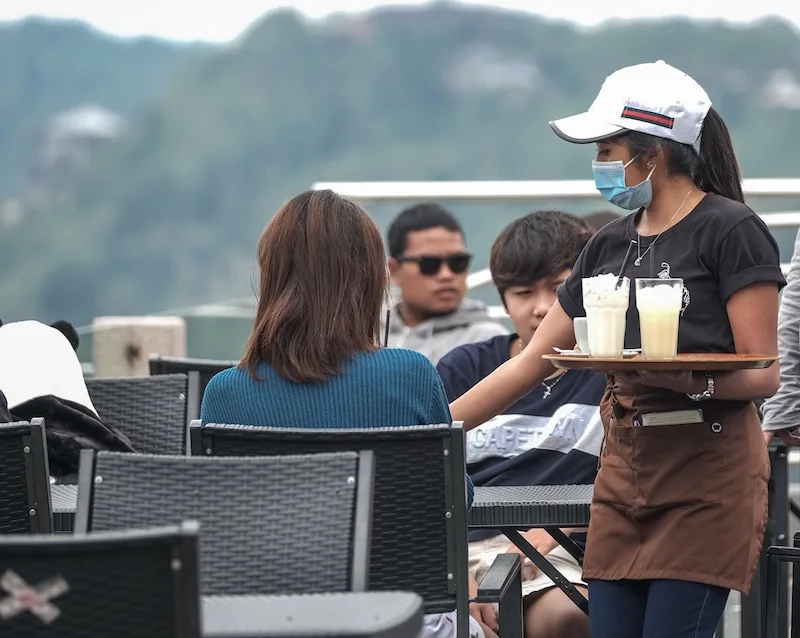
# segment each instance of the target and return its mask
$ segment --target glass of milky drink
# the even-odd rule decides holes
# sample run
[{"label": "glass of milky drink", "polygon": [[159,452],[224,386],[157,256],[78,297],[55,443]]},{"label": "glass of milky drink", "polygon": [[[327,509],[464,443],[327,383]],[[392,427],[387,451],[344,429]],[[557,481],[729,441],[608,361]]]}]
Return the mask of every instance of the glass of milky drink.
[{"label": "glass of milky drink", "polygon": [[626,315],[629,305],[629,292],[630,282],[628,278],[623,278],[619,287],[616,287],[618,276],[611,274],[605,274],[582,279],[583,299],[588,329],[589,356],[603,358],[622,358],[625,338]]},{"label": "glass of milky drink", "polygon": [[639,314],[642,352],[643,357],[649,359],[674,359],[677,353],[679,322],[684,291],[682,279],[673,278],[669,279],[636,279],[636,301]]}]

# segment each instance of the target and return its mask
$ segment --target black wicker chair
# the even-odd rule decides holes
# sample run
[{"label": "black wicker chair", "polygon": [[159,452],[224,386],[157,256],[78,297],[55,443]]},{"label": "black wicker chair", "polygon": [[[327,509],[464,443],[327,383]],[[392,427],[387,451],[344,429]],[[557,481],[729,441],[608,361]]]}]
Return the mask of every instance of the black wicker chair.
[{"label": "black wicker chair", "polygon": [[51,533],[53,529],[52,509],[50,495],[48,457],[43,419],[34,419],[30,422],[20,422],[0,425],[0,534]]},{"label": "black wicker chair", "polygon": [[187,451],[187,430],[189,422],[199,416],[200,400],[198,373],[161,375],[152,377],[110,378],[95,378],[86,380],[87,388],[94,407],[103,422],[115,427],[130,438],[132,445],[137,452],[147,454],[165,454],[184,455]]},{"label": "black wicker chair", "polygon": [[199,376],[199,395],[201,399],[205,388],[212,377],[222,370],[239,365],[237,361],[228,361],[208,359],[202,359],[153,355],[149,360],[150,375],[159,375],[180,373],[187,374],[191,372],[197,372]]},{"label": "black wicker chair", "polygon": [[196,638],[200,637],[198,575],[197,524],[187,523],[177,527],[76,536],[56,535],[18,535],[0,536],[0,635],[12,638],[84,638],[106,636],[118,638]]},{"label": "black wicker chair", "polygon": [[[797,567],[800,562],[800,531],[794,534],[793,547],[775,546],[769,547],[766,552],[765,569],[765,610],[762,629],[764,638],[784,638],[788,635],[792,638],[800,638],[800,582],[797,577],[800,573]],[[781,587],[786,581],[782,568],[785,563],[790,563],[792,567],[792,582],[790,599],[791,603],[790,615],[782,604],[786,598],[780,595]],[[786,618],[791,615],[791,626],[787,635]]]},{"label": "black wicker chair", "polygon": [[76,533],[169,524],[186,519],[196,520],[202,525],[201,552],[201,581],[203,595],[230,595],[364,591],[367,586],[372,495],[373,453],[341,453],[272,458],[206,458],[126,454],[85,450],[81,454],[78,500],[75,525]]},{"label": "black wicker chair", "polygon": [[[203,424],[196,420],[189,428],[193,456],[260,456],[370,450],[375,452],[375,485],[371,552],[370,589],[412,591],[423,597],[427,614],[457,611],[457,636],[468,636],[468,556],[464,434],[462,424],[397,427],[374,429],[293,429],[251,426]],[[498,561],[481,584],[480,601],[492,599],[500,603],[500,615],[506,619],[503,637],[514,638],[522,633],[522,600],[519,556],[513,555],[510,561]]]}]

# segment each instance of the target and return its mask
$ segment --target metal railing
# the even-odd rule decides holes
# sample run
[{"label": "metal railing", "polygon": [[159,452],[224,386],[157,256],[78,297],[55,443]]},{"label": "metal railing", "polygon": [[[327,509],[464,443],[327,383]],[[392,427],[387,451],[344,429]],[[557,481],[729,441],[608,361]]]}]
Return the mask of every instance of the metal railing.
[{"label": "metal railing", "polygon": [[[425,181],[421,182],[399,181],[373,182],[318,182],[311,187],[316,190],[330,189],[342,195],[361,202],[380,201],[410,202],[423,200],[460,201],[517,201],[551,199],[600,199],[593,180],[534,180],[530,181]],[[746,196],[787,197],[800,197],[800,179],[771,178],[767,179],[743,179],[743,188]]]},{"label": "metal railing", "polygon": [[[508,202],[554,200],[593,200],[602,201],[592,180],[538,180],[532,181],[436,181],[412,182],[408,181],[366,182],[318,182],[311,187],[316,190],[329,189],[364,204],[371,202],[390,202],[405,203],[429,200],[455,202],[480,202],[493,201]],[[800,198],[800,179],[748,179],[743,181],[745,197]],[[800,211],[787,211],[760,214],[768,227],[773,228],[800,227]],[[490,270],[486,268],[469,273],[467,280],[468,289],[472,290],[490,284],[492,280]],[[491,306],[488,313],[494,318],[503,318],[507,316],[502,306]],[[789,270],[789,264],[785,263],[781,265],[785,275]]]}]

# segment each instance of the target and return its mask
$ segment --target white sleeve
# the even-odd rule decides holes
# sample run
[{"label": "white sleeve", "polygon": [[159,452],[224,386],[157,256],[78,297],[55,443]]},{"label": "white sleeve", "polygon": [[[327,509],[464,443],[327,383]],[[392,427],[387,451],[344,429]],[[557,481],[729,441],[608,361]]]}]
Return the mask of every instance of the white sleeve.
[{"label": "white sleeve", "polygon": [[778,345],[780,360],[781,383],[778,392],[763,404],[763,430],[781,430],[800,426],[800,232],[798,232],[791,262],[791,268],[782,297],[778,322]]}]

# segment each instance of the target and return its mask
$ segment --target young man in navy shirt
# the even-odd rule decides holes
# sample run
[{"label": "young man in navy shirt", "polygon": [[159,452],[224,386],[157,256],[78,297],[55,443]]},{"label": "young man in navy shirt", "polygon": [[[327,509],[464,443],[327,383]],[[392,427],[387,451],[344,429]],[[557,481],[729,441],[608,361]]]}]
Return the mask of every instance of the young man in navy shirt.
[{"label": "young man in navy shirt", "polygon": [[[594,371],[558,371],[502,414],[467,433],[467,468],[476,486],[585,484],[594,482],[603,433],[598,407],[605,389],[605,376]],[[575,261],[594,231],[582,218],[558,211],[537,211],[516,220],[504,229],[491,249],[490,270],[504,306],[515,329],[515,334],[497,336],[482,342],[460,346],[442,358],[437,367],[451,403],[503,363],[521,352],[555,301],[557,288],[567,279]],[[584,638],[589,636],[588,619],[547,576],[541,573],[502,535],[490,530],[471,530],[469,552],[471,581],[473,588],[500,552],[519,552],[523,561],[524,630],[526,638]],[[580,565],[542,529],[526,531],[525,537],[570,581],[586,596]],[[494,631],[498,629],[495,607],[487,604],[472,604],[471,615]],[[572,537],[577,543],[586,537],[581,534]]]}]

